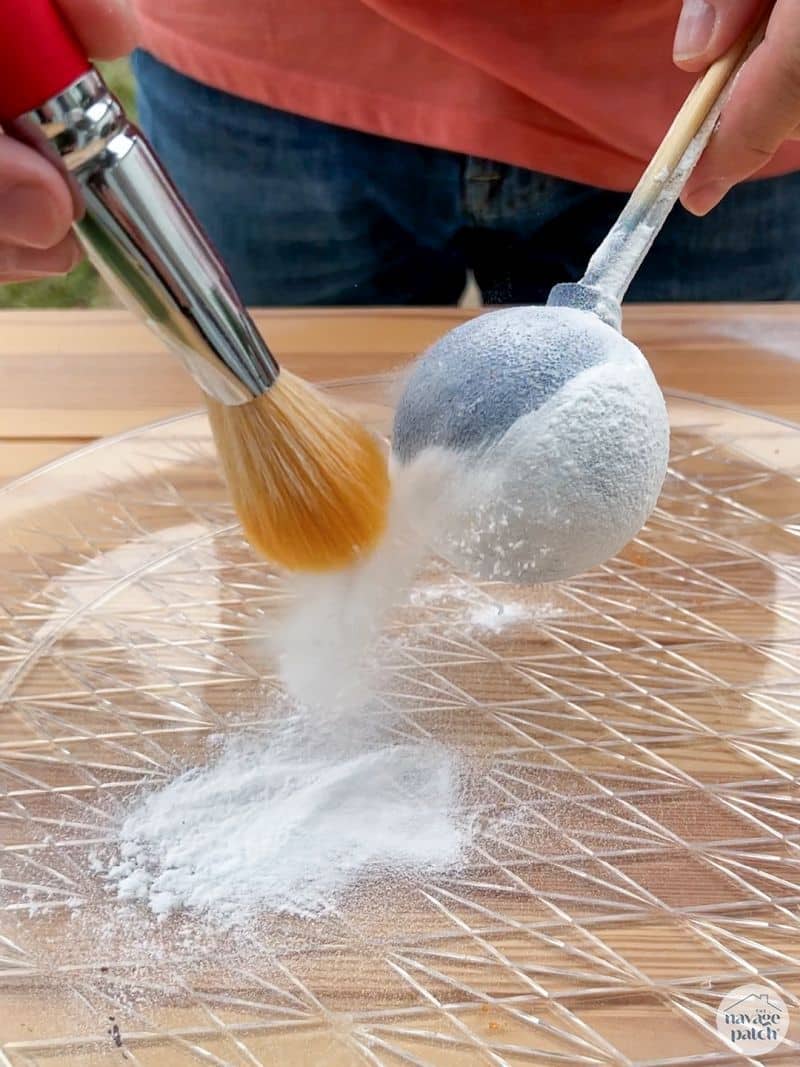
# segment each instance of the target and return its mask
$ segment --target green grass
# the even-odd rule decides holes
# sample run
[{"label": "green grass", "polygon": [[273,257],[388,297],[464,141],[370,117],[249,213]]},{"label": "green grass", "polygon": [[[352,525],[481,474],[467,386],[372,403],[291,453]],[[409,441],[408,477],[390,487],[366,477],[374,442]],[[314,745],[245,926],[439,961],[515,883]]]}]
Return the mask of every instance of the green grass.
[{"label": "green grass", "polygon": [[[81,308],[113,306],[117,302],[92,267],[84,261],[67,276],[26,283],[0,286],[0,309],[14,308],[83,307]],[[133,80],[128,62],[123,59],[112,63],[102,64],[102,71],[109,85],[122,102],[130,116],[135,117],[135,93]]]}]

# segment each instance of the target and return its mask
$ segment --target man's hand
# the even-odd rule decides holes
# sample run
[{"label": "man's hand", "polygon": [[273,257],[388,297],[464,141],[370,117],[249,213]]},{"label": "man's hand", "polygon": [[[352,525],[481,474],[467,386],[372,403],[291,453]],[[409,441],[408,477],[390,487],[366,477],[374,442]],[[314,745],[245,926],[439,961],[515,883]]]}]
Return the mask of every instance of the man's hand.
[{"label": "man's hand", "polygon": [[[74,216],[72,199],[66,183],[54,167],[34,150],[6,136],[0,135],[0,282],[30,280],[68,271],[81,259],[81,253],[77,242],[70,232]],[[134,45],[134,22],[127,0],[59,0],[59,4],[92,58],[107,59],[126,54]]]},{"label": "man's hand", "polygon": [[[738,75],[716,131],[681,197],[684,207],[698,215],[703,215],[718,203],[731,187],[765,165],[784,141],[800,136],[800,0],[777,0],[771,15],[764,40],[749,57]],[[684,0],[675,40],[674,57],[676,64],[684,70],[701,72],[730,47],[741,33],[749,27],[754,29],[766,6],[763,0]]]}]

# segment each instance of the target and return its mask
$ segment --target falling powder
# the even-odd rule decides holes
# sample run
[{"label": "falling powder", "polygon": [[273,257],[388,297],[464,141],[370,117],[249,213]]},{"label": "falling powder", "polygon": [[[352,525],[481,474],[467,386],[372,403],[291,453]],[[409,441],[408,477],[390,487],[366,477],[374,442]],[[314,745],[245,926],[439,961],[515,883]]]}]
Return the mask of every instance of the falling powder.
[{"label": "falling powder", "polygon": [[457,863],[469,840],[469,820],[459,808],[459,768],[453,753],[436,744],[387,743],[388,720],[373,694],[380,681],[379,624],[409,586],[441,514],[437,503],[447,472],[441,458],[429,454],[396,475],[389,535],[372,557],[344,573],[294,579],[294,602],[274,641],[288,697],[281,726],[230,742],[208,766],[191,769],[160,790],[145,795],[119,826],[117,848],[105,867],[108,881],[121,900],[143,901],[160,918],[178,909],[194,909],[223,924],[244,921],[260,909],[305,916],[320,915],[336,907],[343,892],[360,879],[384,873],[443,871]]},{"label": "falling powder", "polygon": [[[380,634],[388,611],[406,597],[429,545],[455,554],[489,577],[518,577],[528,565],[541,577],[567,576],[612,552],[643,522],[650,507],[651,468],[659,475],[666,438],[643,435],[642,425],[654,424],[663,402],[648,369],[626,368],[622,382],[605,365],[581,371],[536,411],[519,417],[477,463],[474,455],[432,445],[393,470],[393,499],[387,536],[371,556],[342,572],[296,578],[289,584],[294,602],[273,638],[287,702],[279,726],[231,743],[206,766],[190,770],[160,790],[143,797],[118,828],[118,844],[105,867],[109,883],[121,899],[143,901],[160,917],[178,909],[193,909],[227,923],[246,919],[259,910],[310,916],[337,909],[347,888],[373,875],[434,873],[454,869],[468,849],[472,830],[457,753],[429,742],[409,743],[397,726],[402,713],[381,697],[381,655],[388,639]],[[494,632],[529,618],[524,605],[479,596],[452,620],[466,629]],[[600,514],[592,478],[599,483],[609,512],[606,525],[575,520],[588,497]],[[637,467],[639,460],[648,489],[632,521],[625,489]],[[598,441],[611,425],[615,462],[598,469]],[[625,513],[625,535],[617,530],[619,513]]]}]

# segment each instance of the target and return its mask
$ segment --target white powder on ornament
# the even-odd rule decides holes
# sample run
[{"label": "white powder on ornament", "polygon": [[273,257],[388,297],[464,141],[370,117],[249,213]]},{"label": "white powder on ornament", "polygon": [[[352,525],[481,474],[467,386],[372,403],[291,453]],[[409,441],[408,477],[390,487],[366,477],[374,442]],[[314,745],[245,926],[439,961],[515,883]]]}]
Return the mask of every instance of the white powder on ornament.
[{"label": "white powder on ornament", "polygon": [[458,467],[447,489],[448,537],[443,553],[469,572],[487,578],[530,584],[562,580],[604,562],[637,533],[654,506],[666,473],[669,433],[665,401],[647,362],[638,348],[594,314],[573,307],[510,308],[487,313],[459,326],[435,343],[414,366],[396,409],[393,444],[401,461],[408,462],[433,448],[445,449]]},{"label": "white powder on ornament", "polygon": [[640,530],[654,508],[666,473],[669,437],[668,422],[662,394],[646,362],[641,357],[635,362],[609,361],[579,372],[536,411],[521,417],[479,457],[464,455],[458,493],[451,498],[447,553],[462,566],[481,577],[531,584],[561,580],[588,570],[613,556]]}]

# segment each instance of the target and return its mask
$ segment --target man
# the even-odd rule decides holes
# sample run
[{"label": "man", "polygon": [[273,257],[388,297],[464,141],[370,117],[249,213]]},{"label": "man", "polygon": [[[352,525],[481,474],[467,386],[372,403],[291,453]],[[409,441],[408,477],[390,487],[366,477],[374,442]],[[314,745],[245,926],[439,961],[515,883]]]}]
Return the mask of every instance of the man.
[{"label": "man", "polygon": [[[761,0],[652,0],[317,0],[170,0],[59,0],[91,56],[110,57],[141,45],[135,57],[142,123],[174,179],[220,250],[247,301],[256,304],[441,304],[457,302],[471,269],[487,302],[541,302],[554,282],[579,277],[693,82],[691,72],[701,71],[760,17]],[[629,299],[797,299],[800,292],[795,250],[800,241],[800,0],[777,0],[764,41],[746,62],[713,140],[676,209],[630,290]],[[27,279],[68,270],[81,255],[69,230],[72,208],[66,187],[53,169],[29,149],[3,137],[0,141],[0,281]]]}]

